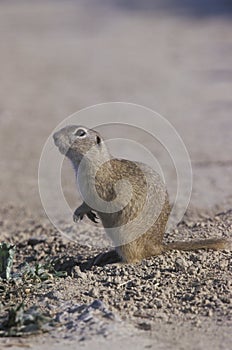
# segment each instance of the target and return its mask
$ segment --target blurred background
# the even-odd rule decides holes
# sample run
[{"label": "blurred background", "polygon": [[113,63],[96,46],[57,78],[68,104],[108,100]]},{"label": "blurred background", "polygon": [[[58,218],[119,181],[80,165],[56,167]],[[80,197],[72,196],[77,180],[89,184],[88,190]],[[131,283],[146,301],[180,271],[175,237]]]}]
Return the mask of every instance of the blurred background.
[{"label": "blurred background", "polygon": [[[39,196],[37,182],[38,163],[43,146],[51,131],[65,118],[80,109],[94,104],[111,101],[120,101],[136,103],[153,109],[169,120],[180,134],[189,152],[193,167],[193,191],[190,207],[200,212],[207,211],[218,211],[232,207],[231,180],[232,170],[232,144],[231,140],[232,120],[232,1],[228,0],[85,0],[50,0],[46,1],[7,0],[0,2],[0,161],[1,168],[0,185],[0,199],[3,206],[8,203],[27,206],[39,213],[43,212]],[[113,121],[114,116],[109,114],[109,121]]]}]

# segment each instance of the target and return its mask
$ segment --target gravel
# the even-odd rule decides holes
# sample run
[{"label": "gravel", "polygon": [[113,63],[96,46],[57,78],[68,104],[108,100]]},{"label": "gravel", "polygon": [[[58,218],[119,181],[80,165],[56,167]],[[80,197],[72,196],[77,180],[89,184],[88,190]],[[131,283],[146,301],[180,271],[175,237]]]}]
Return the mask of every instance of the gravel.
[{"label": "gravel", "polygon": [[[9,288],[6,294],[2,293],[2,301],[1,316],[5,313],[10,305],[19,303],[23,300],[27,307],[37,305],[62,325],[58,336],[73,337],[73,331],[78,339],[87,339],[94,334],[100,334],[104,336],[112,332],[114,323],[120,324],[123,330],[123,321],[143,331],[148,331],[158,323],[175,324],[188,321],[198,327],[208,319],[212,319],[218,324],[230,324],[232,311],[231,305],[232,289],[231,252],[227,251],[169,252],[134,265],[116,264],[102,267],[94,266],[90,270],[86,270],[86,262],[100,251],[94,247],[85,246],[73,241],[69,241],[63,237],[44,219],[39,220],[34,218],[22,208],[8,207],[1,210],[1,231],[6,241],[16,244],[16,256],[14,266],[14,273],[19,273],[23,268],[26,262],[30,265],[37,263],[43,264],[49,262],[59,271],[66,271],[67,276],[60,278],[53,277],[41,283],[34,284],[30,281],[23,281],[17,285],[9,282]],[[208,237],[212,235],[222,236],[229,236],[232,225],[232,211],[217,214],[216,217],[210,217],[191,223],[191,229],[185,220],[169,235],[169,239],[176,239],[198,237]],[[220,231],[223,226],[225,231]]]}]

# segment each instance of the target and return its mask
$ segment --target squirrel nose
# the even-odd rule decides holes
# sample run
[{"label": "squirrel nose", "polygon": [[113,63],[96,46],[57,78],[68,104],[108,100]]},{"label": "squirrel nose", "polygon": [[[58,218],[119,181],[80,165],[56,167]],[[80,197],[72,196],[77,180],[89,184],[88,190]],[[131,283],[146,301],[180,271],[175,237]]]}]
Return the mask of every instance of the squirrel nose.
[{"label": "squirrel nose", "polygon": [[57,132],[53,134],[53,139],[55,144],[57,144],[57,143],[59,139],[59,132]]}]

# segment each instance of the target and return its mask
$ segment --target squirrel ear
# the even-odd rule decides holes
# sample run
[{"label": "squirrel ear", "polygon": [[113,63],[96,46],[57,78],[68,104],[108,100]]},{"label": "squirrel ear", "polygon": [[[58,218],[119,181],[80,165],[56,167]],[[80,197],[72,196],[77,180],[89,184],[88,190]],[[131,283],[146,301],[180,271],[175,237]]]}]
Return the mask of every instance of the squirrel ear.
[{"label": "squirrel ear", "polygon": [[98,136],[96,136],[96,141],[98,145],[101,143],[101,138]]}]

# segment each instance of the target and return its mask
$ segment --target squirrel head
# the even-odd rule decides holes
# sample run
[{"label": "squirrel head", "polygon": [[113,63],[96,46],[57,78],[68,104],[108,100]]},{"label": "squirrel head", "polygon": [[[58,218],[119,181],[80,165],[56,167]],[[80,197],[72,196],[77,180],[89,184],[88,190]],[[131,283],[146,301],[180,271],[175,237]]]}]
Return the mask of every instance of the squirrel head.
[{"label": "squirrel head", "polygon": [[84,157],[91,160],[96,162],[98,158],[109,158],[109,154],[105,144],[102,138],[98,132],[92,129],[87,128],[82,126],[69,125],[61,129],[53,134],[54,143],[58,147],[60,152],[69,158],[72,162],[75,168],[79,166],[79,164]]}]

